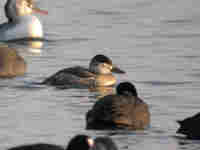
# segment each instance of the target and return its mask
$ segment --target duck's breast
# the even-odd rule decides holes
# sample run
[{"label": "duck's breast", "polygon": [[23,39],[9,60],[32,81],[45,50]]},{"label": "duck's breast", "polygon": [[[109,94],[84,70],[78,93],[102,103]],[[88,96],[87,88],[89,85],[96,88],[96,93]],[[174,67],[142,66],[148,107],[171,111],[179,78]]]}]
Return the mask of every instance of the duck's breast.
[{"label": "duck's breast", "polygon": [[111,86],[115,84],[116,83],[116,79],[112,74],[109,74],[105,75],[97,75],[95,79],[95,85],[98,86]]}]

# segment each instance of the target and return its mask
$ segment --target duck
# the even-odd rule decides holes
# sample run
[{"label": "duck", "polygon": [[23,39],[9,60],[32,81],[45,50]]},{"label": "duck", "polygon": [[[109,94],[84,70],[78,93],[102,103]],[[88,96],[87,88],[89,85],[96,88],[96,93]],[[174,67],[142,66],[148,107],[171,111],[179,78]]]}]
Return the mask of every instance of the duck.
[{"label": "duck", "polygon": [[86,129],[105,130],[125,129],[126,130],[143,130],[148,128],[150,124],[150,113],[149,109],[148,104],[144,102],[141,98],[139,98],[137,91],[134,85],[130,82],[121,82],[116,88],[116,94],[113,94],[105,96],[97,100],[90,110],[86,113]]},{"label": "duck", "polygon": [[8,47],[7,45],[0,45],[0,78],[12,78],[17,76],[21,76],[24,75],[27,69],[27,66],[25,61],[22,56],[19,55],[16,49]]},{"label": "duck", "polygon": [[34,13],[47,14],[48,14],[48,12],[35,7],[33,1],[34,0],[7,0],[7,1],[4,8],[6,17],[7,17],[8,21],[2,24],[0,24],[0,32],[1,36],[0,37],[0,41],[10,41],[14,40],[30,38],[33,39],[39,39],[43,37],[43,29],[42,25],[40,21],[37,17],[33,15]]},{"label": "duck", "polygon": [[186,138],[189,139],[193,139],[200,140],[200,134],[199,130],[200,120],[200,113],[198,113],[190,117],[186,118],[182,120],[177,120],[177,122],[180,126],[176,132],[176,133],[180,134],[185,135]]},{"label": "duck", "polygon": [[89,68],[87,68],[80,66],[76,66],[68,68],[63,69],[57,72],[51,76],[42,81],[42,84],[44,84],[56,86],[61,86],[72,87],[70,86],[77,87],[81,87],[85,86],[86,87],[111,86],[115,85],[117,80],[116,79],[112,73],[120,73],[122,74],[126,72],[120,69],[120,68],[113,64],[111,59],[105,55],[99,54],[92,58],[89,64]]},{"label": "duck", "polygon": [[21,145],[9,148],[8,150],[79,150],[77,149],[86,150],[117,150],[117,147],[113,140],[109,137],[97,137],[96,139],[92,139],[90,136],[83,134],[79,134],[72,137],[72,138],[69,142],[66,148],[63,148],[62,146],[54,144],[42,143],[29,144],[25,145]]}]

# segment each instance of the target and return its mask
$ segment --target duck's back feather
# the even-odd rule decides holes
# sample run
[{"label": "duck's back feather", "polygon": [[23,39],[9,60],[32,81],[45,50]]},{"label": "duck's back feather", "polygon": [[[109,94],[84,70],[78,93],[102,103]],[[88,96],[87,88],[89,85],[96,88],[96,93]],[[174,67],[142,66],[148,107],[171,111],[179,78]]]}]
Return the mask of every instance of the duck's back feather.
[{"label": "duck's back feather", "polygon": [[59,71],[51,76],[45,80],[44,79],[43,84],[58,85],[72,84],[78,82],[82,81],[85,82],[82,80],[86,79],[84,80],[89,80],[89,79],[94,77],[95,75],[93,73],[89,72],[89,70],[80,66],[74,66],[76,67],[67,68]]},{"label": "duck's back feather", "polygon": [[147,104],[142,101],[141,99],[131,96],[111,95],[109,95],[97,101],[93,107],[87,114],[87,127],[88,129],[93,128],[99,129],[104,128],[123,128],[125,127],[133,129],[143,129],[148,126],[148,125],[150,121],[150,116]]}]

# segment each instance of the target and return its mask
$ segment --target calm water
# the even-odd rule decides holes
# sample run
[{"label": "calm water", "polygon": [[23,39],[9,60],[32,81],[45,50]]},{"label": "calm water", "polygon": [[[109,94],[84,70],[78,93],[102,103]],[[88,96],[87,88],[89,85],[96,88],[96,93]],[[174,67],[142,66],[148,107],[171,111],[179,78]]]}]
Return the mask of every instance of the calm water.
[{"label": "calm water", "polygon": [[[78,133],[85,133],[92,136],[107,135],[111,135],[121,150],[132,150],[136,149],[141,150],[163,150],[198,149],[200,145],[199,141],[188,141],[176,138],[176,131],[178,127],[176,120],[191,116],[199,111],[200,101],[199,102],[200,92],[200,70],[199,66],[200,62],[200,1],[196,0],[94,0],[60,0],[56,1],[40,0],[37,4],[41,7],[49,11],[49,16],[39,16],[44,25],[45,38],[49,41],[43,43],[43,47],[36,49],[26,45],[11,45],[18,48],[28,65],[28,70],[25,76],[9,80],[0,80],[0,149],[4,149],[15,145],[28,143],[41,142],[55,143],[65,146],[71,137]],[[152,117],[151,126],[149,130],[136,132],[120,131],[116,132],[106,131],[89,131],[85,130],[85,114],[91,107],[98,97],[106,93],[107,89],[98,89],[92,92],[86,89],[79,89],[61,90],[46,86],[35,86],[30,83],[40,81],[60,69],[75,65],[83,65],[87,66],[91,57],[99,53],[107,55],[112,58],[113,62],[128,72],[127,74],[118,76],[119,81],[132,81],[136,86],[140,96],[149,104]],[[0,0],[0,23],[6,20],[4,16],[3,7],[6,0]]]}]

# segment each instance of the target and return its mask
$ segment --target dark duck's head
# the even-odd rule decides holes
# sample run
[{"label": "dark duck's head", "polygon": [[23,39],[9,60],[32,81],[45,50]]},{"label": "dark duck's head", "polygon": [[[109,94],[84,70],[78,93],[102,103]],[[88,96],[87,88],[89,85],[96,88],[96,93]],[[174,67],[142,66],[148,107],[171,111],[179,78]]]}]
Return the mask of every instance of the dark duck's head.
[{"label": "dark duck's head", "polygon": [[123,82],[119,84],[116,89],[117,93],[117,94],[122,95],[132,96],[136,96],[137,97],[138,96],[137,91],[135,87],[132,83],[128,82]]}]

